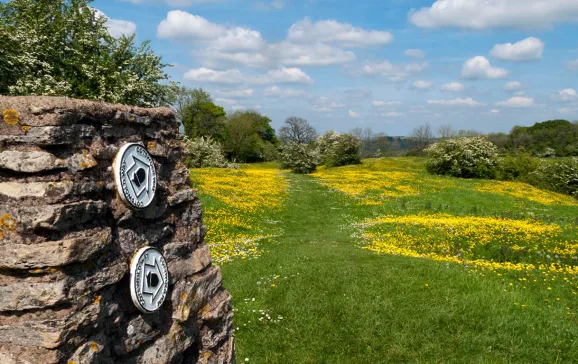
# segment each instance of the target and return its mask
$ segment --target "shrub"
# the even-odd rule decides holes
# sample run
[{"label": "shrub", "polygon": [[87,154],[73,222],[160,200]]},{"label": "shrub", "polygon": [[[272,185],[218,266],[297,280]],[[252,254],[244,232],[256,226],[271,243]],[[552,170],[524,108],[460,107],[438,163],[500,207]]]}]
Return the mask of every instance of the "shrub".
[{"label": "shrub", "polygon": [[490,179],[496,177],[496,168],[498,160],[498,154],[497,147],[485,137],[462,137],[458,138],[446,139],[432,145],[425,150],[430,157],[426,164],[426,168],[430,173],[465,178],[486,178]]},{"label": "shrub", "polygon": [[537,187],[550,190],[556,192],[567,194],[578,198],[578,157],[572,157],[572,158],[554,162],[546,163],[542,165],[535,171],[529,174],[528,178],[528,182]]},{"label": "shrub", "polygon": [[531,156],[530,154],[521,152],[519,153],[506,155],[505,157],[499,159],[497,169],[497,178],[503,180],[525,180],[528,174],[536,170],[539,166],[539,161]]},{"label": "shrub", "polygon": [[277,147],[272,144],[268,142],[265,142],[262,148],[262,154],[263,160],[269,162],[271,161],[275,161],[279,159],[279,152]]},{"label": "shrub", "polygon": [[185,141],[187,148],[186,166],[190,168],[201,168],[208,167],[227,168],[229,165],[225,157],[224,153],[220,144],[209,137],[202,137],[191,139],[185,136]]},{"label": "shrub", "polygon": [[307,174],[314,171],[319,163],[320,159],[318,151],[311,145],[289,142],[284,145],[281,150],[281,168],[286,169],[291,169],[294,173]]},{"label": "shrub", "polygon": [[327,167],[334,167],[361,163],[360,156],[360,141],[357,137],[347,134],[343,134],[333,131],[329,131],[316,139],[316,143],[321,157],[321,163]]}]

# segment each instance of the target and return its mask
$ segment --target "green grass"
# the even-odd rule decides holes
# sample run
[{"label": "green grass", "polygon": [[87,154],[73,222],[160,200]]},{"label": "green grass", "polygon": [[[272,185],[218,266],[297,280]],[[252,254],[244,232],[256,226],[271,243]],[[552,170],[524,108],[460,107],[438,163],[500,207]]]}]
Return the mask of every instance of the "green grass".
[{"label": "green grass", "polygon": [[[568,316],[566,306],[575,309],[570,292],[555,294],[563,299],[558,303],[539,286],[524,288],[519,284],[509,285],[514,280],[483,271],[469,272],[462,266],[420,259],[373,253],[358,247],[352,223],[377,215],[415,213],[426,209],[460,215],[523,214],[529,209],[537,213],[541,220],[553,219],[562,225],[571,225],[578,211],[575,206],[546,206],[513,198],[472,192],[471,187],[476,181],[452,181],[459,187],[426,195],[387,200],[382,206],[359,206],[351,199],[320,185],[314,177],[289,174],[289,193],[285,209],[268,217],[276,221],[283,232],[274,242],[264,245],[265,254],[256,259],[235,260],[222,266],[225,286],[233,296],[234,320],[238,362],[261,363],[436,363],[537,363],[574,362],[578,356],[578,322],[574,316]],[[420,160],[400,159],[400,169],[419,170]],[[205,199],[205,209],[215,201]],[[561,287],[561,282],[553,282],[554,287]]]}]

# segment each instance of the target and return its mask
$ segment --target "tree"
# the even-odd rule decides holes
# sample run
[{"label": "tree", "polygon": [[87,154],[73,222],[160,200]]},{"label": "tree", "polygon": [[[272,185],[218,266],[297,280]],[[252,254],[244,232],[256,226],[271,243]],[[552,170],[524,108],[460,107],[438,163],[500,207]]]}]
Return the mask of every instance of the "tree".
[{"label": "tree", "polygon": [[434,139],[434,135],[430,124],[426,123],[425,125],[421,125],[413,130],[410,136],[413,146],[413,150],[419,154],[423,153],[423,152],[429,145],[433,143]]},{"label": "tree", "polygon": [[438,127],[437,132],[438,136],[442,139],[446,139],[455,136],[455,132],[453,128],[450,124],[443,124]]},{"label": "tree", "polygon": [[251,110],[242,111],[240,110],[228,115],[225,127],[224,149],[230,159],[245,162],[254,162],[269,159],[265,154],[272,149],[275,149],[274,145],[278,143],[274,131],[270,125],[271,120],[267,117],[255,111]]},{"label": "tree", "polygon": [[181,88],[176,99],[175,107],[176,113],[183,123],[185,135],[191,139],[202,137],[210,137],[217,141],[221,142],[224,140],[226,112],[223,107],[214,104],[210,94],[201,88],[197,89],[191,89]]},{"label": "tree", "polygon": [[285,122],[286,125],[280,128],[279,133],[279,138],[283,143],[292,142],[302,144],[306,144],[315,141],[318,135],[315,129],[311,126],[307,120],[299,117],[288,117]]},{"label": "tree", "polygon": [[0,42],[3,54],[0,58],[0,93],[15,95],[45,95],[64,96],[149,107],[170,105],[175,101],[176,83],[164,84],[168,77],[164,70],[167,65],[151,50],[148,41],[136,46],[134,35],[116,39],[109,34],[105,24],[107,20],[100,12],[89,6],[92,0],[14,0],[0,4]]}]

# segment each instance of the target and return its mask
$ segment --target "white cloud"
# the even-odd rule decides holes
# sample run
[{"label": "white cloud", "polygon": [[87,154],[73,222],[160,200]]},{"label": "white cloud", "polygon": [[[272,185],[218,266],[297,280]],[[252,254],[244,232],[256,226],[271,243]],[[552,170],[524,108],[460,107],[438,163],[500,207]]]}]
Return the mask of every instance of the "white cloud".
[{"label": "white cloud", "polygon": [[256,84],[279,83],[295,83],[312,84],[313,80],[308,75],[298,68],[284,68],[268,71],[266,75],[250,76],[242,74],[238,69],[233,69],[221,71],[201,67],[201,68],[191,70],[184,74],[184,79],[202,82],[229,84],[237,84],[241,83]]},{"label": "white cloud", "polygon": [[400,81],[405,79],[413,74],[418,73],[428,68],[429,64],[428,62],[404,64],[392,64],[388,59],[381,62],[367,62],[362,68],[361,72],[366,75],[378,75],[386,78],[392,81]]},{"label": "white cloud", "polygon": [[218,104],[223,104],[232,105],[237,103],[239,101],[237,100],[225,98],[215,98],[215,102]]},{"label": "white cloud", "polygon": [[277,86],[272,86],[264,90],[264,96],[268,97],[289,98],[293,98],[300,97],[309,98],[311,95],[307,92],[303,90],[293,89],[282,89]]},{"label": "white cloud", "polygon": [[522,84],[521,83],[516,81],[511,81],[513,82],[509,82],[504,85],[504,90],[511,91],[512,91],[516,90],[520,88]]},{"label": "white cloud", "polygon": [[578,59],[570,61],[567,62],[567,68],[570,70],[574,71],[578,71]]},{"label": "white cloud", "polygon": [[218,50],[237,51],[253,51],[263,49],[265,43],[259,31],[238,27],[233,28],[229,29],[223,34],[211,42],[211,47]]},{"label": "white cloud", "polygon": [[443,91],[457,92],[462,91],[464,90],[464,86],[461,83],[457,82],[453,82],[445,84],[444,84],[441,89]]},{"label": "white cloud", "polygon": [[536,105],[533,98],[515,96],[505,101],[497,102],[496,105],[501,106],[513,108],[528,108],[536,106]]},{"label": "white cloud", "polygon": [[412,84],[415,89],[424,90],[431,88],[433,85],[433,83],[429,81],[419,80],[415,80]]},{"label": "white cloud", "polygon": [[371,102],[374,107],[380,107],[393,106],[397,106],[401,104],[401,102],[397,101],[385,101],[375,100]]},{"label": "white cloud", "polygon": [[388,112],[380,114],[385,117],[399,117],[403,116],[403,113],[395,112]]},{"label": "white cloud", "polygon": [[334,43],[346,47],[360,47],[384,45],[391,43],[393,36],[390,32],[371,30],[365,30],[361,28],[352,26],[351,24],[343,23],[333,20],[325,20],[312,23],[309,17],[295,23],[289,28],[288,35],[288,39],[293,42],[308,43],[314,42],[319,43]]},{"label": "white cloud", "polygon": [[217,90],[216,93],[221,96],[227,98],[233,98],[237,99],[244,98],[248,98],[252,96],[254,91],[253,89],[240,89],[236,90]]},{"label": "white cloud", "polygon": [[353,52],[323,44],[297,44],[289,42],[282,42],[270,45],[265,54],[270,59],[276,59],[279,64],[301,66],[323,66],[347,63],[357,60]]},{"label": "white cloud", "polygon": [[214,40],[221,36],[225,35],[228,31],[225,27],[215,24],[200,16],[191,14],[180,10],[168,11],[167,17],[157,26],[157,37],[174,40],[194,42],[195,41],[205,41]]},{"label": "white cloud", "polygon": [[545,43],[539,39],[534,37],[530,37],[515,43],[496,44],[490,52],[491,56],[497,59],[509,61],[515,61],[520,62],[541,60],[545,44]]},{"label": "white cloud", "polygon": [[492,109],[491,111],[490,109],[490,112],[495,114],[500,113],[500,110],[496,109]]},{"label": "white cloud", "polygon": [[404,54],[405,55],[412,58],[424,58],[425,55],[423,51],[419,49],[409,49],[405,51]]},{"label": "white cloud", "polygon": [[348,109],[348,115],[352,118],[359,118],[360,116],[359,114],[355,112],[350,109],[349,111]]},{"label": "white cloud", "polygon": [[476,101],[471,98],[455,98],[457,99],[449,100],[428,100],[427,103],[431,105],[455,106],[467,106],[472,107],[485,105],[481,103]]},{"label": "white cloud", "polygon": [[549,28],[558,23],[574,22],[578,21],[578,2],[574,0],[436,0],[430,8],[426,7],[417,10],[413,9],[409,14],[408,20],[418,27],[427,28],[453,27],[471,29],[506,28],[520,28],[524,29]]},{"label": "white cloud", "polygon": [[[204,66],[214,68],[227,68],[238,64],[246,67],[265,68],[284,66],[324,66],[348,63],[356,60],[355,54],[351,51],[339,48],[329,43],[354,43],[355,41],[371,43],[376,39],[371,32],[358,34],[360,30],[349,25],[332,21],[320,22],[313,24],[307,20],[293,24],[293,38],[276,43],[269,43],[264,40],[262,34],[258,31],[242,27],[228,26],[213,23],[203,17],[178,10],[168,12],[166,17],[157,28],[157,34],[159,38],[190,43],[194,47],[193,55],[202,60]],[[331,33],[324,36],[315,36],[307,37],[307,42],[299,40],[299,28],[309,24],[312,32],[320,33],[324,25],[335,26],[342,28],[342,34]],[[301,29],[306,34],[309,29]]]},{"label": "white cloud", "polygon": [[578,101],[578,94],[576,90],[571,88],[567,88],[562,90],[555,95],[555,99],[556,99],[563,102],[569,102]]},{"label": "white cloud", "polygon": [[109,18],[106,14],[101,11],[95,8],[97,18],[98,17],[104,17],[106,20],[105,27],[107,28],[110,35],[116,38],[119,38],[124,35],[129,36],[135,33],[137,28],[136,24],[130,21],[125,20],[113,19]]},{"label": "white cloud", "polygon": [[312,100],[312,105],[311,109],[315,111],[326,112],[331,111],[334,109],[338,108],[342,108],[346,106],[345,104],[337,102],[331,100],[326,97],[319,97],[319,98]]},{"label": "white cloud", "polygon": [[462,70],[461,77],[468,79],[498,79],[506,77],[508,75],[508,71],[502,68],[492,67],[488,59],[482,56],[477,56],[467,60],[464,64]]}]

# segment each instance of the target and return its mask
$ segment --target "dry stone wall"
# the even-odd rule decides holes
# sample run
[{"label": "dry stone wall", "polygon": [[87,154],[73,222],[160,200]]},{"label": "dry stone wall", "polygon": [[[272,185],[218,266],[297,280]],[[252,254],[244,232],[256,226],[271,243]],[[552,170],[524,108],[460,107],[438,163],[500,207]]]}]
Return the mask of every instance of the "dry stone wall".
[{"label": "dry stone wall", "polygon": [[[178,137],[178,124],[170,109],[148,109],[63,98],[43,97],[0,97],[0,270],[0,364],[23,363],[233,363],[234,357],[231,298],[223,287],[220,269],[211,264],[209,250],[204,243],[205,229],[202,225],[202,208],[194,190],[190,188],[189,173],[183,164],[183,147]],[[130,210],[117,197],[112,168],[113,160],[120,147],[129,142],[142,143],[153,157],[158,177],[156,196],[151,206],[142,210]],[[131,299],[129,285],[129,265],[135,250],[147,245],[158,248],[166,260],[171,278],[167,298],[158,312],[145,315],[137,310]]]}]

